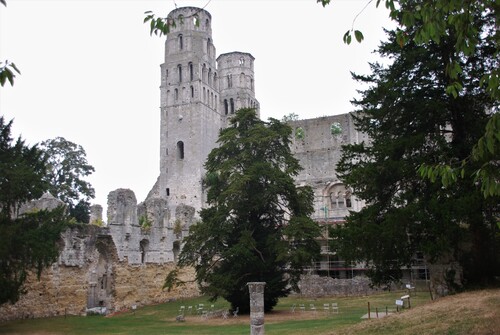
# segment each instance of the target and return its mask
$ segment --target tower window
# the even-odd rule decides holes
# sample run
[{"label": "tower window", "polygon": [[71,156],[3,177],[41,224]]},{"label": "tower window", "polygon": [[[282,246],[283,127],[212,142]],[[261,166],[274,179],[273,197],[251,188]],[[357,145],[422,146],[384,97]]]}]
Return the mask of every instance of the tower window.
[{"label": "tower window", "polygon": [[168,188],[166,188],[166,195],[169,196],[170,194],[170,189]]},{"label": "tower window", "polygon": [[178,89],[175,89],[174,92],[174,100],[177,101],[178,99]]},{"label": "tower window", "polygon": [[182,141],[178,141],[177,144],[177,158],[182,160],[183,158],[184,160],[184,143]]},{"label": "tower window", "polygon": [[177,67],[178,69],[178,75],[179,83],[182,82],[182,65],[179,64]]},{"label": "tower window", "polygon": [[239,60],[239,64],[240,66],[244,66],[245,62],[244,58],[242,56]]},{"label": "tower window", "polygon": [[245,75],[246,74],[242,73],[240,75],[240,87],[245,88],[246,86]]},{"label": "tower window", "polygon": [[[211,55],[211,51],[210,46],[211,42],[210,38],[208,38],[207,43],[207,55],[209,56]],[[208,19],[207,21],[207,29],[208,27]]]},{"label": "tower window", "polygon": [[225,115],[229,114],[228,113],[229,107],[228,108],[228,103],[227,99],[224,99],[224,105]]},{"label": "tower window", "polygon": [[178,34],[178,40],[179,50],[183,50],[183,37],[181,33],[179,36]]},{"label": "tower window", "polygon": [[228,88],[232,88],[232,76],[230,73],[227,77],[227,86]]},{"label": "tower window", "polygon": [[190,86],[191,92],[191,98],[194,98],[194,87],[192,86]]},{"label": "tower window", "polygon": [[190,61],[189,66],[189,73],[190,81],[193,81],[194,78],[193,65]]},{"label": "tower window", "polygon": [[230,100],[230,110],[231,114],[234,114],[234,101],[232,97]]}]

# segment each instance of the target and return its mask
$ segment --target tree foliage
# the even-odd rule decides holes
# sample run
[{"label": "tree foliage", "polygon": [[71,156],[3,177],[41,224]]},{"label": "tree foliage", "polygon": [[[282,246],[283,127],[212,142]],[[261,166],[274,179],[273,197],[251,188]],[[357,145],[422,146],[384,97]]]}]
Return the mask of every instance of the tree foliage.
[{"label": "tree foliage", "polygon": [[96,170],[87,162],[86,153],[82,146],[69,141],[61,137],[57,137],[41,143],[47,165],[46,180],[49,186],[48,191],[54,196],[58,198],[67,204],[70,210],[70,214],[83,222],[88,223],[89,199],[94,198],[95,192],[90,183],[83,178],[93,173]]},{"label": "tree foliage", "polygon": [[[398,23],[398,29],[396,30],[397,42],[402,49],[412,44],[425,45],[439,44],[442,39],[452,39],[451,52],[451,58],[445,64],[445,74],[448,79],[447,85],[443,88],[446,93],[456,98],[466,93],[466,89],[463,82],[463,65],[469,61],[473,62],[476,55],[476,46],[488,44],[493,54],[489,60],[492,64],[475,73],[476,77],[474,84],[475,88],[484,90],[495,100],[500,100],[500,67],[497,62],[500,57],[498,42],[500,38],[498,24],[500,17],[498,1],[494,0],[484,0],[480,1],[468,0],[422,0],[418,1],[396,0],[376,0],[377,7],[383,2],[389,11],[391,19]],[[477,166],[472,183],[479,185],[485,197],[500,196],[500,167],[499,163],[500,147],[500,116],[496,108],[489,116],[483,135],[474,146],[466,157],[460,161],[451,163],[443,161],[432,164],[423,163],[419,169],[420,176],[433,180],[440,180],[444,184],[452,183],[461,178],[471,165]],[[359,43],[363,38],[362,33],[354,29],[355,21],[359,14],[353,19],[353,26],[345,33],[343,38],[345,43],[350,44],[353,32]],[[493,18],[487,26],[478,26],[476,18],[481,16]],[[331,0],[316,0],[324,6],[329,4]],[[412,35],[407,34],[408,29],[414,31]],[[374,1],[368,0],[367,5]]]},{"label": "tree foliage", "polygon": [[[4,86],[7,81],[13,86],[14,84],[14,78],[16,77],[16,73],[20,75],[20,71],[14,63],[7,60],[3,61],[0,61],[0,86]],[[4,5],[5,6],[7,5],[5,0],[0,0],[0,3]]]},{"label": "tree foliage", "polygon": [[35,270],[39,276],[43,268],[51,264],[57,259],[58,253],[57,242],[60,238],[60,234],[67,226],[68,221],[64,208],[60,207],[52,211],[43,210],[18,216],[18,208],[23,203],[40,197],[47,188],[47,183],[45,179],[46,168],[43,151],[36,146],[29,147],[19,138],[13,143],[10,133],[12,122],[5,123],[4,118],[0,116],[0,288],[0,304],[8,301],[15,302],[24,291],[23,285],[29,271]]},{"label": "tree foliage", "polygon": [[[242,312],[249,312],[249,295],[246,282],[262,281],[266,283],[264,297],[266,311],[272,310],[280,297],[284,297],[293,289],[297,289],[297,283],[305,265],[309,264],[319,253],[319,247],[315,239],[320,233],[319,226],[308,217],[312,212],[313,193],[309,187],[296,187],[293,178],[301,168],[289,149],[291,130],[289,126],[272,118],[267,123],[258,119],[254,109],[241,109],[231,118],[230,126],[220,132],[218,147],[209,154],[206,164],[205,186],[207,190],[207,200],[209,207],[201,210],[202,221],[190,227],[190,235],[183,240],[184,245],[179,257],[179,266],[193,266],[196,271],[196,279],[203,293],[215,299],[223,297]],[[177,283],[174,273],[168,276],[167,286]]]},{"label": "tree foliage", "polygon": [[[469,284],[490,280],[499,274],[498,242],[495,235],[499,231],[496,222],[498,215],[498,194],[484,199],[480,190],[474,185],[475,175],[482,163],[468,158],[491,118],[491,111],[498,108],[498,101],[491,96],[485,87],[478,85],[480,77],[498,67],[497,50],[488,39],[482,39],[495,23],[495,17],[490,13],[478,13],[472,17],[478,43],[469,57],[456,53],[456,36],[441,36],[438,42],[418,43],[415,38],[421,30],[416,27],[406,28],[403,33],[409,38],[401,49],[398,32],[389,32],[389,41],[381,44],[378,51],[381,56],[393,58],[393,63],[386,67],[379,64],[371,64],[372,75],[353,75],[356,80],[369,84],[370,88],[362,92],[362,98],[354,101],[360,112],[355,117],[356,128],[370,135],[371,142],[344,146],[343,154],[337,168],[341,178],[367,205],[358,213],[351,213],[345,225],[333,232],[338,238],[336,246],[344,258],[369,262],[373,283],[384,284],[401,278],[401,268],[410,265],[417,252],[422,252],[428,261],[438,263],[445,258],[458,261],[463,266],[465,279]],[[443,184],[433,183],[429,180],[420,178],[417,171],[423,164],[453,164],[467,160],[461,177],[454,180],[443,180]],[[446,90],[451,80],[448,69],[451,63],[459,64],[462,90],[457,96],[447,94]]]}]

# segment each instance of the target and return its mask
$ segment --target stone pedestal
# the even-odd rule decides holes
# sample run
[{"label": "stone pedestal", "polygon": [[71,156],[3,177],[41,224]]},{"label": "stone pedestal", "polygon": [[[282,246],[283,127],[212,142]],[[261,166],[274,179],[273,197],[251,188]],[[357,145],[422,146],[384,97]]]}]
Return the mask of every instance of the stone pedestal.
[{"label": "stone pedestal", "polygon": [[264,327],[264,292],[265,282],[251,282],[247,283],[249,288],[250,298],[250,335],[261,335],[265,334]]}]

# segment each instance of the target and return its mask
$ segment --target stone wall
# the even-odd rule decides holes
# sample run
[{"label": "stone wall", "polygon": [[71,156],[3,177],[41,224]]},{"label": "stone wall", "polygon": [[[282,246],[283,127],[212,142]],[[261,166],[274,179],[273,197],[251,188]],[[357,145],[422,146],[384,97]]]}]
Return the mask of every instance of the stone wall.
[{"label": "stone wall", "polygon": [[[35,318],[66,315],[85,315],[89,302],[92,285],[92,275],[91,264],[82,267],[74,266],[66,266],[56,263],[51,267],[43,272],[41,278],[37,280],[36,274],[30,274],[25,285],[27,291],[16,304],[6,304],[0,305],[0,321],[29,318]],[[113,273],[114,280],[110,296],[103,304],[110,312],[128,309],[133,305],[140,306],[165,302],[174,299],[198,296],[199,292],[195,284],[191,284],[169,291],[161,289],[168,271],[173,269],[173,263],[165,264],[130,265],[125,262],[118,262],[113,264]],[[187,270],[181,279],[193,278],[193,270]],[[97,291],[106,288],[97,282]],[[104,298],[98,294],[97,298]]]},{"label": "stone wall", "polygon": [[318,298],[316,297],[339,296],[362,296],[376,293],[381,291],[381,289],[371,288],[369,279],[363,276],[355,277],[352,279],[338,279],[325,276],[313,275],[304,275],[299,283],[300,295],[307,297]]},{"label": "stone wall", "polygon": [[[76,225],[61,234],[59,259],[53,265],[43,271],[39,281],[35,274],[29,274],[25,286],[26,292],[16,304],[0,304],[0,320],[68,315],[85,315],[87,308],[104,307],[109,311],[120,310],[135,305],[139,306],[167,301],[171,299],[181,298],[200,295],[195,283],[167,292],[162,289],[165,277],[174,267],[174,244],[180,240],[193,220],[194,210],[188,206],[180,207],[174,218],[182,223],[182,231],[178,234],[174,233],[173,222],[170,218],[163,199],[149,199],[138,206],[133,192],[126,189],[120,189],[110,193],[108,200],[108,227],[100,227],[93,225]],[[41,208],[54,208],[58,203],[49,195],[45,195],[42,199],[24,206],[24,212]],[[151,219],[151,226],[145,229],[138,224],[138,213]],[[191,270],[185,272],[183,276],[185,280],[194,278],[194,274]],[[98,213],[93,220],[101,220]]]}]

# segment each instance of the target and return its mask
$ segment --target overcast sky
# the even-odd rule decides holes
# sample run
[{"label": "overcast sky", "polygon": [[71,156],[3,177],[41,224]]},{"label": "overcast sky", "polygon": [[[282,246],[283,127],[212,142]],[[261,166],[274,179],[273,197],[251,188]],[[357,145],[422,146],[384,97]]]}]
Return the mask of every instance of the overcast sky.
[{"label": "overcast sky", "polygon": [[342,36],[351,26],[353,20],[369,0],[332,0],[332,4],[324,8],[314,0],[223,0],[199,1],[69,0],[49,1],[7,0],[7,7],[0,6],[0,60],[14,61],[23,73],[16,78],[14,88],[7,85],[0,88],[0,112],[7,120],[14,119],[13,131],[15,136],[21,135],[30,145],[60,136],[85,147],[89,163],[97,170],[89,179],[96,191],[94,202],[106,206],[108,193],[118,188],[130,188],[135,192],[138,202],[143,201],[159,175],[160,65],[164,60],[164,38],[150,37],[148,25],[143,24],[144,12],[150,10],[163,17],[176,7],[189,6],[203,7],[212,14],[212,38],[218,54],[234,51],[249,52],[255,57],[255,78],[256,98],[260,101],[262,119],[279,118],[288,113],[297,113],[301,119],[352,112],[351,100],[360,86],[351,80],[350,72],[369,73],[368,63],[378,59],[372,52],[384,37],[382,28],[391,26],[386,8],[376,9],[372,2],[356,20],[355,27],[364,33],[365,42],[343,45]]}]

